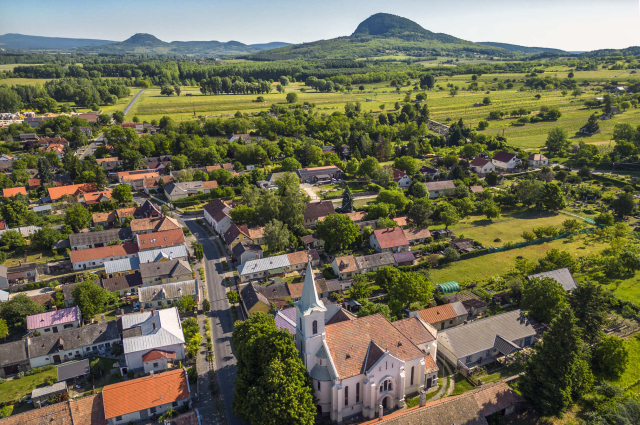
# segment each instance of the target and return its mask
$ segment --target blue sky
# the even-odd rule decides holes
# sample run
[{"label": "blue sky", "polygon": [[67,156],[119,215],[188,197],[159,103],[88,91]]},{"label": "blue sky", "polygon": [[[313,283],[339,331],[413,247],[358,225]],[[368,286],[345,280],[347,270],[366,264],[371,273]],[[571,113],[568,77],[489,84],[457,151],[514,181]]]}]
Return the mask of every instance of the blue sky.
[{"label": "blue sky", "polygon": [[0,34],[13,33],[48,36],[104,39],[122,41],[137,32],[150,33],[165,41],[185,40],[237,40],[248,44],[275,41],[299,43],[350,35],[361,21],[378,12],[392,13],[414,20],[430,31],[441,32],[472,41],[490,41],[573,50],[590,50],[602,48],[622,48],[640,44],[640,0],[397,0],[393,1],[371,0],[364,1],[330,0],[194,0],[186,1],[164,0],[73,0],[31,0],[27,3],[6,0],[0,10]]}]

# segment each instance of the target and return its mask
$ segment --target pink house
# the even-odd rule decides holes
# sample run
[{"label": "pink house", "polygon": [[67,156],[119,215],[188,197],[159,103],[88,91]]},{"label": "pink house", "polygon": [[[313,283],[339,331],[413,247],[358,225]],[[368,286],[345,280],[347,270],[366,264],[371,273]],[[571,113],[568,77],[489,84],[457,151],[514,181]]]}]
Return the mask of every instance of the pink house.
[{"label": "pink house", "polygon": [[43,335],[53,333],[57,333],[63,330],[79,327],[81,317],[81,313],[78,307],[76,306],[59,310],[54,306],[52,311],[47,312],[34,315],[27,316],[27,325],[29,331],[38,331]]}]

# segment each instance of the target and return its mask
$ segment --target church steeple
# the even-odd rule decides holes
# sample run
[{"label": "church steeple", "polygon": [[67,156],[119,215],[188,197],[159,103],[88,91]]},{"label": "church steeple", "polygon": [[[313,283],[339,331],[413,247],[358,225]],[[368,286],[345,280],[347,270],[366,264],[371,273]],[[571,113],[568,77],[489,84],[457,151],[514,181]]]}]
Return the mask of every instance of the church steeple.
[{"label": "church steeple", "polygon": [[308,261],[303,288],[300,300],[298,301],[297,306],[301,313],[306,316],[314,312],[325,312],[326,308],[318,296],[313,272],[311,264],[311,259],[308,255]]}]

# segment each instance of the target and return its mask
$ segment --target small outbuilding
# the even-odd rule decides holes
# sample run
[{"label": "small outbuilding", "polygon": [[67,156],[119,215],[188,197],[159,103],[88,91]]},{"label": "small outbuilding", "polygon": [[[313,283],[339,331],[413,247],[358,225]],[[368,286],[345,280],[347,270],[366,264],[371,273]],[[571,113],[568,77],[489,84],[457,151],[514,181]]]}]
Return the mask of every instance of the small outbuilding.
[{"label": "small outbuilding", "polygon": [[43,387],[35,389],[32,393],[32,398],[34,407],[39,407],[42,403],[47,401],[56,395],[66,393],[67,391],[67,386],[65,381],[62,381],[50,386]]},{"label": "small outbuilding", "polygon": [[454,281],[449,281],[451,282],[447,282],[440,284],[435,285],[437,290],[438,290],[444,295],[460,291],[460,286],[458,282]]}]

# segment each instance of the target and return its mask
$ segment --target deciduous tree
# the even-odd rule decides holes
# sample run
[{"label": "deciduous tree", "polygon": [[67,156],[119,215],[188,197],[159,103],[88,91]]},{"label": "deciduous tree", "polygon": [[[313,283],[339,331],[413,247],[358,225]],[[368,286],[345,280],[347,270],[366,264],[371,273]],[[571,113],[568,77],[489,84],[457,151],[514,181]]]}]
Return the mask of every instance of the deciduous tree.
[{"label": "deciduous tree", "polygon": [[348,216],[341,214],[330,214],[322,221],[317,223],[317,234],[319,238],[324,240],[326,248],[329,252],[333,252],[345,250],[354,244],[360,236],[360,231],[359,226],[354,223]]},{"label": "deciduous tree", "polygon": [[537,320],[545,322],[550,322],[561,307],[567,303],[566,293],[561,284],[551,278],[534,278],[526,282],[523,289],[522,300],[522,308],[527,311]]}]

